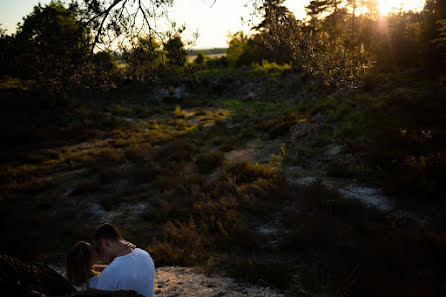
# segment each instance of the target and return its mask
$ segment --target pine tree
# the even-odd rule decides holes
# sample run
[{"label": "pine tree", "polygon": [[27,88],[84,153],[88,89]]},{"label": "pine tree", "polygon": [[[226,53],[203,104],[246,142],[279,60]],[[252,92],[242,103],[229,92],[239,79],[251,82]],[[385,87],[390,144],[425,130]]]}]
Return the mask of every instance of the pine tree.
[{"label": "pine tree", "polygon": [[337,24],[337,17],[338,9],[342,1],[338,0],[312,0],[305,8],[307,15],[309,15],[312,19],[316,19],[322,15],[324,13],[332,13],[334,17],[333,18],[333,25],[336,26]]}]

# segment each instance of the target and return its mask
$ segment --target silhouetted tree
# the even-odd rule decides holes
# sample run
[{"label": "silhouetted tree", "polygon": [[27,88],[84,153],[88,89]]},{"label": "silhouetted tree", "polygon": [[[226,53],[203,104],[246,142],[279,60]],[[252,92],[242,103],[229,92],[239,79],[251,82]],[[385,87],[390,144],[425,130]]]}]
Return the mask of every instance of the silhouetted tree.
[{"label": "silhouetted tree", "polygon": [[262,21],[251,29],[260,33],[259,36],[269,53],[267,59],[279,63],[285,63],[290,61],[296,49],[294,39],[299,31],[299,22],[289,10],[283,4],[284,0],[265,0],[262,6],[258,8],[263,12]]},{"label": "silhouetted tree", "polygon": [[[173,26],[166,32],[161,31],[156,25],[156,19],[167,16],[169,7],[173,6],[174,0],[71,0],[71,5],[77,9],[79,13],[79,20],[91,29],[93,34],[92,45],[92,52],[98,45],[105,46],[110,46],[117,43],[125,44],[131,42],[135,43],[139,37],[141,33],[152,36],[156,36],[159,40],[163,41],[173,34],[178,33],[184,29],[181,27],[176,29],[175,22],[170,22]],[[214,0],[211,5],[217,1]]]},{"label": "silhouetted tree", "polygon": [[423,50],[425,63],[428,70],[434,73],[446,73],[446,47],[441,46],[442,35],[443,25],[446,19],[446,0],[427,0],[424,9],[425,21],[424,19],[423,34],[424,42],[425,46]]},{"label": "silhouetted tree", "polygon": [[208,59],[204,53],[202,52],[204,51],[199,51],[197,54],[197,56],[194,61],[194,65],[200,68],[203,68],[206,64],[206,62]]},{"label": "silhouetted tree", "polygon": [[338,8],[342,1],[338,0],[312,0],[305,8],[307,15],[309,15],[312,19],[316,19],[322,15],[323,14],[331,14],[332,16],[331,18],[333,22],[332,24],[336,27],[337,23]]},{"label": "silhouetted tree", "polygon": [[82,74],[82,79],[81,83],[83,86],[91,88],[95,90],[101,90],[108,89],[116,84],[120,77],[119,72],[119,68],[114,58],[110,53],[102,51],[94,54],[90,59],[89,63],[87,68],[85,68]]},{"label": "silhouetted tree", "polygon": [[237,32],[232,35],[228,36],[230,39],[228,42],[228,47],[226,50],[226,55],[229,65],[234,66],[236,65],[240,57],[246,49],[248,38],[242,31],[238,31],[240,32]]},{"label": "silhouetted tree", "polygon": [[150,36],[146,37],[140,37],[135,45],[130,48],[126,49],[123,54],[123,61],[127,64],[127,68],[129,72],[130,78],[137,79],[145,79],[156,76],[156,72],[163,63],[163,55],[160,42],[157,41],[154,36]]},{"label": "silhouetted tree", "polygon": [[184,44],[182,41],[180,36],[177,35],[172,37],[164,44],[164,49],[166,53],[167,62],[169,65],[178,66],[184,66],[187,60],[187,52],[184,48]]},{"label": "silhouetted tree", "polygon": [[17,57],[17,53],[15,45],[15,40],[14,36],[7,35],[5,30],[0,27],[0,74],[5,75],[17,75],[17,61],[16,63]]},{"label": "silhouetted tree", "polygon": [[45,6],[40,5],[35,6],[33,12],[24,18],[23,23],[19,24],[15,41],[15,45],[20,62],[17,66],[20,70],[20,74],[26,78],[35,79],[54,90],[65,87],[70,84],[79,80],[83,68],[88,61],[91,41],[88,29],[80,22],[76,18],[75,12],[71,7],[67,9],[59,2],[52,2]]}]

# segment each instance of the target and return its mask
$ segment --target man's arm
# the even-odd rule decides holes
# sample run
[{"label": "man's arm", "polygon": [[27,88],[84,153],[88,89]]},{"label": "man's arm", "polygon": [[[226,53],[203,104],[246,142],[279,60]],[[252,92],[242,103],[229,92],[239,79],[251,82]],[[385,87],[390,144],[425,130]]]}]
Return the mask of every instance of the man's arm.
[{"label": "man's arm", "polygon": [[117,290],[118,288],[119,282],[119,278],[116,274],[116,271],[110,270],[105,269],[99,276],[98,279],[97,288],[95,289],[102,290]]}]

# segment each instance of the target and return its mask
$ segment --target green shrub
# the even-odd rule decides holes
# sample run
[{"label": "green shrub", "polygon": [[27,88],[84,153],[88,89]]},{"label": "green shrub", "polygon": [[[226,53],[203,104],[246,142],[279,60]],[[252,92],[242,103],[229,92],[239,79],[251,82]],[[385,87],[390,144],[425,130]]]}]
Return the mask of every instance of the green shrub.
[{"label": "green shrub", "polygon": [[252,71],[256,74],[261,74],[267,76],[278,76],[282,74],[287,71],[291,71],[291,65],[289,64],[278,65],[277,63],[273,62],[268,62],[267,60],[263,60],[261,64],[255,63]]}]

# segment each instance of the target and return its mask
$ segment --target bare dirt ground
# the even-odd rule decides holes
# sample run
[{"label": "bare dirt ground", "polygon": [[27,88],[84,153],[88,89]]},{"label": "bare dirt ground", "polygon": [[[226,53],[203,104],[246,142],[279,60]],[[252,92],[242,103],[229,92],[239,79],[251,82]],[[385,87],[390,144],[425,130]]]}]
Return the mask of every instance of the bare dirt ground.
[{"label": "bare dirt ground", "polygon": [[155,296],[163,297],[190,296],[202,297],[207,296],[214,297],[231,296],[235,297],[244,296],[251,296],[256,297],[265,296],[274,297],[285,296],[272,289],[238,282],[231,278],[205,274],[196,272],[193,268],[173,267],[161,267],[156,270],[154,292]]}]

